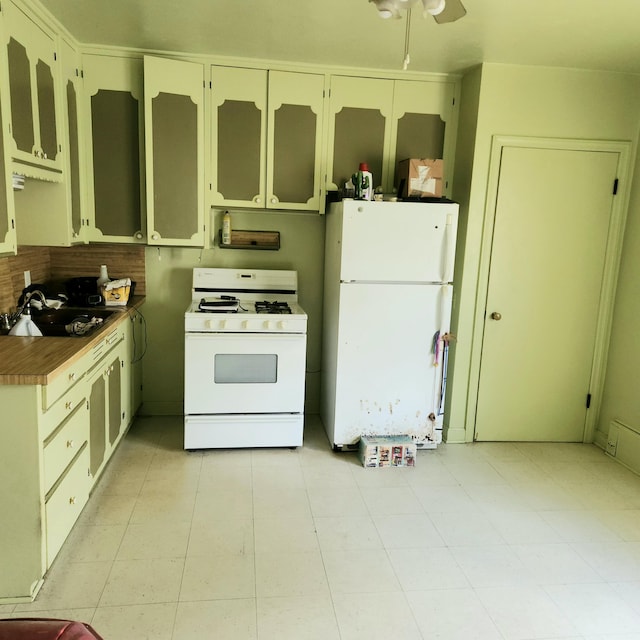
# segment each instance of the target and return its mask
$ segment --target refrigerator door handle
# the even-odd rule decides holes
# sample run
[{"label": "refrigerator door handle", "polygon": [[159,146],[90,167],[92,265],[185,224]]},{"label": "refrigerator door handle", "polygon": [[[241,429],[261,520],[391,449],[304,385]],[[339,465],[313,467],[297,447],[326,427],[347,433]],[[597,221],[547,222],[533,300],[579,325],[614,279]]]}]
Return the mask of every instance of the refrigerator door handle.
[{"label": "refrigerator door handle", "polygon": [[445,228],[445,243],[443,259],[444,266],[442,282],[453,282],[454,260],[454,247],[456,239],[453,232],[453,216],[448,213]]}]

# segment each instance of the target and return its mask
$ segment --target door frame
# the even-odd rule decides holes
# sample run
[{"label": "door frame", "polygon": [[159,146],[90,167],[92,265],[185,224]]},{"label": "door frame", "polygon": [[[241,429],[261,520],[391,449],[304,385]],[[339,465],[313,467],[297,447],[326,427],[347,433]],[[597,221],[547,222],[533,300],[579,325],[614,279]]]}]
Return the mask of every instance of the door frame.
[{"label": "door frame", "polygon": [[593,443],[602,398],[619,268],[630,193],[632,145],[630,141],[589,140],[496,135],[492,137],[486,197],[474,313],[469,378],[466,406],[466,420],[465,429],[468,440],[476,440],[476,422],[487,296],[488,292],[490,267],[502,156],[503,149],[510,147],[541,149],[618,153],[617,173],[618,187],[613,203],[605,254],[605,261],[599,306],[590,384],[591,403],[586,415],[583,437],[585,443]]}]

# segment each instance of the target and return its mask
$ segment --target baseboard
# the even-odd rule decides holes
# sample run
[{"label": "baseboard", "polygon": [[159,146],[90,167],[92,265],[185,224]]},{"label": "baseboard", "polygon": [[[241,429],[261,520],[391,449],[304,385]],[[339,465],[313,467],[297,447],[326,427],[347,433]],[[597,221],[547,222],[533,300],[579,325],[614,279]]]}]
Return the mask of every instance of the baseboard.
[{"label": "baseboard", "polygon": [[144,401],[138,412],[138,415],[143,416],[153,416],[157,415],[161,416],[180,415],[184,415],[183,404],[182,402],[170,401]]},{"label": "baseboard", "polygon": [[443,439],[445,443],[453,444],[454,443],[466,443],[466,430],[463,428],[453,428],[449,427],[443,435]]},{"label": "baseboard", "polygon": [[605,451],[609,455],[628,468],[638,474],[640,474],[640,430],[630,425],[614,420],[610,424]]}]

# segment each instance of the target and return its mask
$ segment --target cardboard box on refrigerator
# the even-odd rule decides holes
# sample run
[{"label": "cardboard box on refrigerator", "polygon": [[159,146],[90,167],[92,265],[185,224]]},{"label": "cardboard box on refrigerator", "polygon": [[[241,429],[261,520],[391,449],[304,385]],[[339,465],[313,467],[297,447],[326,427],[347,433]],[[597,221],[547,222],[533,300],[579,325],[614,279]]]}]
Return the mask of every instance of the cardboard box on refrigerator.
[{"label": "cardboard box on refrigerator", "polygon": [[411,467],[415,466],[417,447],[416,443],[408,436],[400,435],[390,436],[362,436],[359,445],[359,457],[364,467],[393,467],[404,466]]},{"label": "cardboard box on refrigerator", "polygon": [[398,163],[397,179],[399,191],[398,192],[398,197],[442,197],[443,179],[443,159],[424,159],[409,159],[403,160]]}]

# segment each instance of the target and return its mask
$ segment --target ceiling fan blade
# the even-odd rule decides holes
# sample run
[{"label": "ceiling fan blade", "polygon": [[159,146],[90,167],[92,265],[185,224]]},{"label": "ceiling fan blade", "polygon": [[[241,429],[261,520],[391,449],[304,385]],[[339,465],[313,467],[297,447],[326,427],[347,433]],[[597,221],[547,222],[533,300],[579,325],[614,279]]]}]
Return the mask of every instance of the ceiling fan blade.
[{"label": "ceiling fan blade", "polygon": [[436,22],[440,24],[445,23],[453,22],[465,16],[467,12],[461,1],[462,0],[446,0],[446,4],[444,9],[440,14],[433,16]]}]

